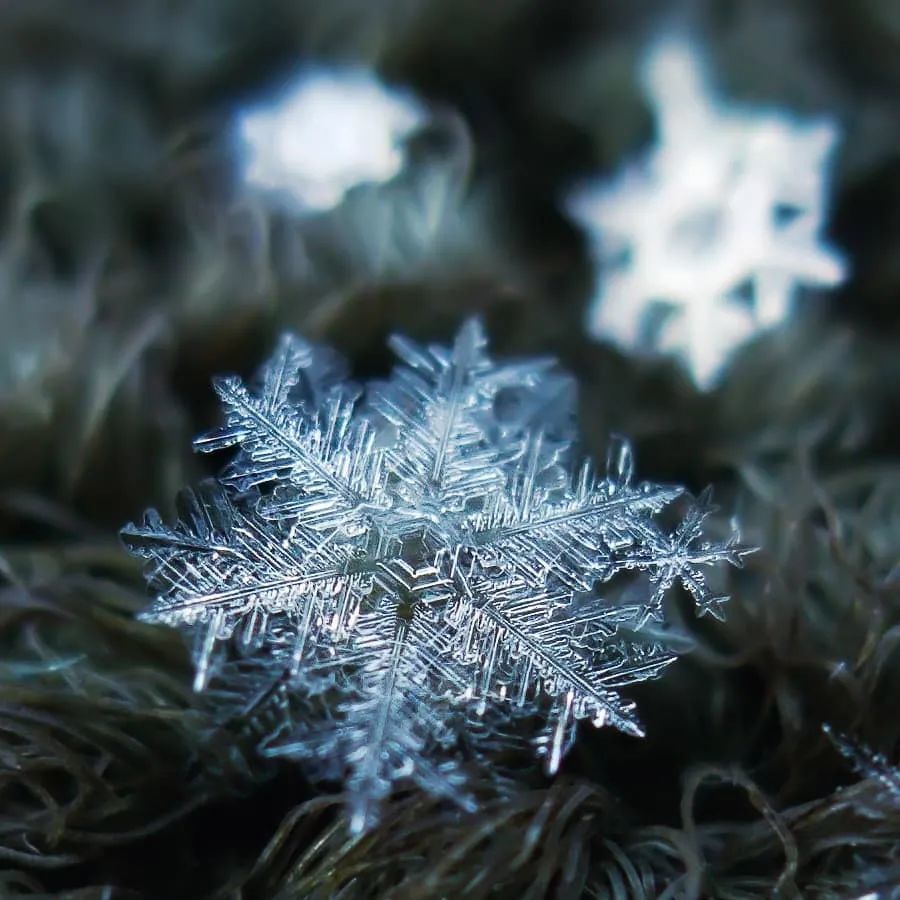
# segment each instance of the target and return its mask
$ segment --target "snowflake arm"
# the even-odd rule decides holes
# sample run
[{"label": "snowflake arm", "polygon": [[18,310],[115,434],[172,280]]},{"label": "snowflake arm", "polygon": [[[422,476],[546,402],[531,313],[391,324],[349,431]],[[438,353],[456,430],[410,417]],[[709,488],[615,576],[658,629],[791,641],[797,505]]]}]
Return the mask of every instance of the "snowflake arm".
[{"label": "snowflake arm", "polygon": [[587,590],[615,561],[615,548],[624,543],[633,543],[637,526],[646,515],[658,512],[683,493],[682,488],[668,488],[647,484],[633,485],[633,459],[628,443],[617,439],[611,443],[607,478],[596,480],[588,464],[584,464],[566,489],[560,490],[558,480],[543,477],[554,460],[545,456],[540,435],[532,439],[522,462],[510,476],[509,489],[471,520],[467,540],[480,559],[489,563],[501,559],[529,580],[552,577],[577,589]]},{"label": "snowflake arm", "polygon": [[201,690],[208,680],[212,656],[216,643],[231,637],[240,626],[242,641],[247,647],[263,640],[271,616],[289,620],[294,628],[295,671],[299,672],[301,659],[327,639],[326,631],[340,631],[340,626],[367,587],[366,572],[353,572],[347,548],[340,545],[323,546],[313,531],[275,526],[234,503],[219,485],[207,482],[197,491],[184,491],[179,499],[180,521],[173,527],[165,526],[155,509],[148,511],[141,525],[129,524],[121,532],[126,547],[134,554],[147,560],[147,581],[161,593],[142,618],[171,625],[202,627],[194,688]]},{"label": "snowflake arm", "polygon": [[503,505],[473,519],[473,529],[453,561],[453,573],[459,580],[459,603],[453,615],[462,635],[459,652],[478,667],[473,689],[479,697],[497,693],[496,678],[509,680],[501,693],[510,693],[520,705],[540,690],[553,698],[556,725],[547,755],[550,772],[558,768],[568,732],[577,720],[590,717],[596,725],[609,724],[637,737],[643,733],[632,704],[625,703],[612,688],[652,677],[675,657],[671,654],[642,652],[611,665],[601,654],[586,654],[583,636],[588,630],[609,640],[616,634],[607,624],[618,612],[602,599],[576,607],[575,596],[627,570],[648,570],[657,588],[637,618],[637,628],[660,611],[663,597],[679,579],[691,593],[701,611],[718,613],[722,598],[711,595],[699,567],[725,561],[741,564],[736,544],[695,543],[702,533],[702,522],[711,510],[708,495],[689,510],[669,536],[653,522],[653,516],[682,494],[682,489],[633,484],[633,459],[626,441],[612,442],[606,479],[596,482],[585,467],[562,497],[553,481],[549,493],[540,488],[541,459],[546,463],[537,440],[526,454]]},{"label": "snowflake arm", "polygon": [[891,764],[885,755],[834,731],[828,724],[822,728],[841,754],[860,776],[871,780],[883,788],[891,802],[900,806],[900,767]]},{"label": "snowflake arm", "polygon": [[[333,371],[340,370],[321,352],[292,336],[285,336],[271,362],[263,370],[258,392],[252,392],[236,375],[217,379],[213,382],[226,413],[226,425],[196,440],[195,449],[206,454],[238,445],[240,452],[221,480],[242,492],[273,482],[278,490],[266,497],[260,511],[271,517],[301,516],[306,524],[324,530],[339,525],[346,533],[358,529],[358,521],[372,504],[378,504],[384,479],[381,454],[374,449],[375,432],[366,421],[353,418],[359,392],[344,386],[329,386]],[[301,390],[307,399],[298,401],[295,397]]]},{"label": "snowflake arm", "polygon": [[[474,694],[482,697],[491,696],[495,690],[522,706],[541,691],[564,705],[557,717],[561,735],[575,720],[590,717],[596,725],[609,724],[636,737],[643,734],[634,713],[634,704],[623,701],[617,694],[600,683],[600,671],[592,670],[588,657],[577,652],[570,638],[573,622],[564,616],[554,620],[553,614],[560,604],[568,602],[568,594],[552,595],[545,592],[532,592],[521,581],[513,579],[505,585],[459,572],[458,580],[460,599],[452,619],[461,633],[457,653],[473,665]],[[556,771],[561,757],[557,751],[547,764],[551,773]],[[497,687],[505,678],[509,678],[509,685]]]},{"label": "snowflake arm", "polygon": [[[523,365],[497,365],[488,357],[483,329],[475,319],[464,324],[451,348],[438,346],[422,347],[403,337],[393,337],[390,344],[402,362],[389,381],[375,386],[369,404],[377,420],[401,438],[386,454],[396,509],[408,510],[412,523],[425,519],[448,526],[462,511],[504,487],[506,466],[521,454],[525,435],[535,410],[543,410],[542,398],[563,394],[568,380],[553,379],[548,373],[553,361],[539,360]],[[520,404],[517,417],[498,418],[496,404],[503,390],[517,389]]]},{"label": "snowflake arm", "polygon": [[335,759],[345,761],[339,767],[349,799],[351,829],[358,833],[376,822],[379,806],[397,780],[410,778],[430,793],[446,796],[467,810],[474,809],[471,797],[465,791],[461,770],[453,758],[433,759],[435,750],[455,744],[460,715],[458,702],[466,692],[465,673],[454,661],[451,651],[454,633],[431,608],[447,601],[449,584],[435,565],[415,569],[403,563],[382,566],[377,579],[378,589],[372,603],[364,605],[345,644],[319,667],[339,670],[343,689],[327,723],[316,723],[314,730],[300,722],[288,739],[267,746],[266,753],[309,759],[318,766],[330,766]]},{"label": "snowflake arm", "polygon": [[398,369],[389,383],[375,393],[372,403],[374,409],[404,437],[402,441],[390,454],[390,464],[396,489],[402,491],[403,503],[423,513],[432,508],[437,517],[453,508],[463,508],[467,501],[501,485],[503,476],[492,447],[486,446],[476,416],[491,400],[489,389],[482,388],[480,375],[493,375],[484,349],[485,339],[478,324],[472,322],[463,327],[449,354],[443,347],[426,352],[405,339],[393,339],[393,348],[407,365]]},{"label": "snowflake arm", "polygon": [[721,621],[724,617],[723,605],[728,599],[709,590],[702,568],[725,562],[737,568],[743,567],[743,557],[755,552],[755,548],[741,546],[739,535],[735,530],[725,542],[711,542],[703,539],[703,526],[706,519],[714,510],[711,500],[711,489],[706,489],[696,500],[692,501],[675,528],[670,533],[661,529],[649,518],[631,522],[637,536],[635,552],[627,551],[618,558],[617,565],[647,571],[657,587],[646,607],[642,621],[660,608],[665,594],[679,581],[694,601],[700,617],[708,613]]}]

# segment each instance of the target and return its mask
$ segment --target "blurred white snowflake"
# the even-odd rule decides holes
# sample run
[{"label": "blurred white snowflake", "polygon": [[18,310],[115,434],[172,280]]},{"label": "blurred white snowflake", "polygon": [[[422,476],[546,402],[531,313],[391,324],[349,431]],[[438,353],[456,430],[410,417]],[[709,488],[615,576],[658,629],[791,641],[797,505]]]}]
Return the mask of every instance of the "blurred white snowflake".
[{"label": "blurred white snowflake", "polygon": [[367,68],[305,68],[274,101],[240,111],[236,126],[244,150],[243,171],[247,184],[271,192],[278,200],[296,211],[324,211],[339,204],[348,190],[358,184],[384,182],[398,174],[404,164],[403,140],[426,121],[425,109],[411,93],[386,87]]},{"label": "blurred white snowflake", "polygon": [[613,181],[581,185],[568,198],[568,210],[590,232],[600,270],[598,289],[588,317],[589,331],[630,351],[679,356],[703,390],[714,386],[735,349],[761,331],[786,319],[798,287],[833,287],[844,279],[846,268],[841,256],[820,238],[827,207],[828,165],[840,134],[832,121],[800,122],[781,110],[741,109],[715,98],[697,47],[685,38],[669,36],[653,45],[642,62],[642,80],[657,121],[657,146]]}]

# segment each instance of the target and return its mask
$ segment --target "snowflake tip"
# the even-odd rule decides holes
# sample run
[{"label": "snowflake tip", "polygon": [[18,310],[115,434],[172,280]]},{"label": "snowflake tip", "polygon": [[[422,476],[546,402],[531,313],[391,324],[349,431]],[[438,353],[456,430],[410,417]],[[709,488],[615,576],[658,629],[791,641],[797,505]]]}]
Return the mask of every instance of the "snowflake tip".
[{"label": "snowflake tip", "polygon": [[727,596],[714,596],[702,601],[698,608],[698,617],[701,618],[708,614],[718,621],[723,622],[726,620],[725,609],[725,605],[730,598]]}]

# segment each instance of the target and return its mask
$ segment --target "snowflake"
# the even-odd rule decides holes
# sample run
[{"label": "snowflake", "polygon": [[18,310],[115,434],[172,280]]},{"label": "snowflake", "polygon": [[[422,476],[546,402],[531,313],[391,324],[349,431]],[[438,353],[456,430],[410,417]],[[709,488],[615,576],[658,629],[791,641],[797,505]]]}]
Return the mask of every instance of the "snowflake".
[{"label": "snowflake", "polygon": [[358,184],[391,180],[401,169],[405,160],[401,141],[424,123],[424,108],[408,93],[387,90],[369,70],[352,68],[342,69],[310,68],[289,85],[280,99],[266,106],[244,110],[237,119],[237,129],[245,150],[244,176],[247,183],[272,192],[293,209],[322,212],[339,204],[349,189]]},{"label": "snowflake", "polygon": [[827,166],[839,136],[835,125],[826,120],[806,125],[779,111],[739,110],[714,98],[695,48],[688,42],[671,37],[654,45],[643,64],[644,86],[657,116],[658,144],[650,154],[611,183],[589,184],[572,193],[568,209],[592,234],[603,269],[598,292],[589,312],[588,327],[596,337],[610,340],[628,350],[679,355],[701,388],[712,388],[735,349],[757,333],[786,319],[798,287],[827,287],[839,284],[846,274],[842,257],[822,242],[820,234],[826,214]]},{"label": "snowflake", "polygon": [[299,693],[325,698],[326,717],[294,722],[292,732],[269,736],[264,752],[303,757],[316,775],[345,778],[354,831],[369,825],[395,781],[406,778],[471,808],[456,747],[486,717],[544,714],[547,725],[534,740],[550,772],[556,771],[581,719],[642,735],[633,704],[620,696],[619,688],[655,676],[675,655],[648,623],[663,623],[662,598],[679,583],[703,612],[721,615],[722,599],[706,583],[702,569],[722,561],[741,564],[736,534],[722,544],[703,540],[702,525],[710,510],[707,493],[695,501],[680,488],[635,482],[629,445],[614,440],[605,477],[596,476],[588,463],[571,467],[573,384],[547,360],[493,363],[480,325],[470,320],[449,348],[391,339],[401,362],[389,378],[362,391],[347,381],[335,355],[287,335],[254,386],[232,375],[214,382],[226,412],[224,426],[195,442],[201,452],[238,448],[218,480],[182,494],[177,524],[167,527],[155,511],[122,531],[128,549],[147,559],[147,578],[159,594],[145,619],[197,629],[196,688],[204,688],[225,648],[263,648]]}]

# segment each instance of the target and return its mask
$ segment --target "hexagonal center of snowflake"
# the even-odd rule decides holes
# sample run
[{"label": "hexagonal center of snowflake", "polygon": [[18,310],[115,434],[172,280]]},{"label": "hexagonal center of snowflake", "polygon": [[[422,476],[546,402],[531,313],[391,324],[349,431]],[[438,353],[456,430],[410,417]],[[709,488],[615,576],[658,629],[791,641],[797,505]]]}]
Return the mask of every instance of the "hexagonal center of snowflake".
[{"label": "hexagonal center of snowflake", "polygon": [[704,256],[715,249],[720,244],[725,215],[721,207],[708,207],[691,213],[676,221],[669,234],[668,242],[674,254],[692,259]]}]

